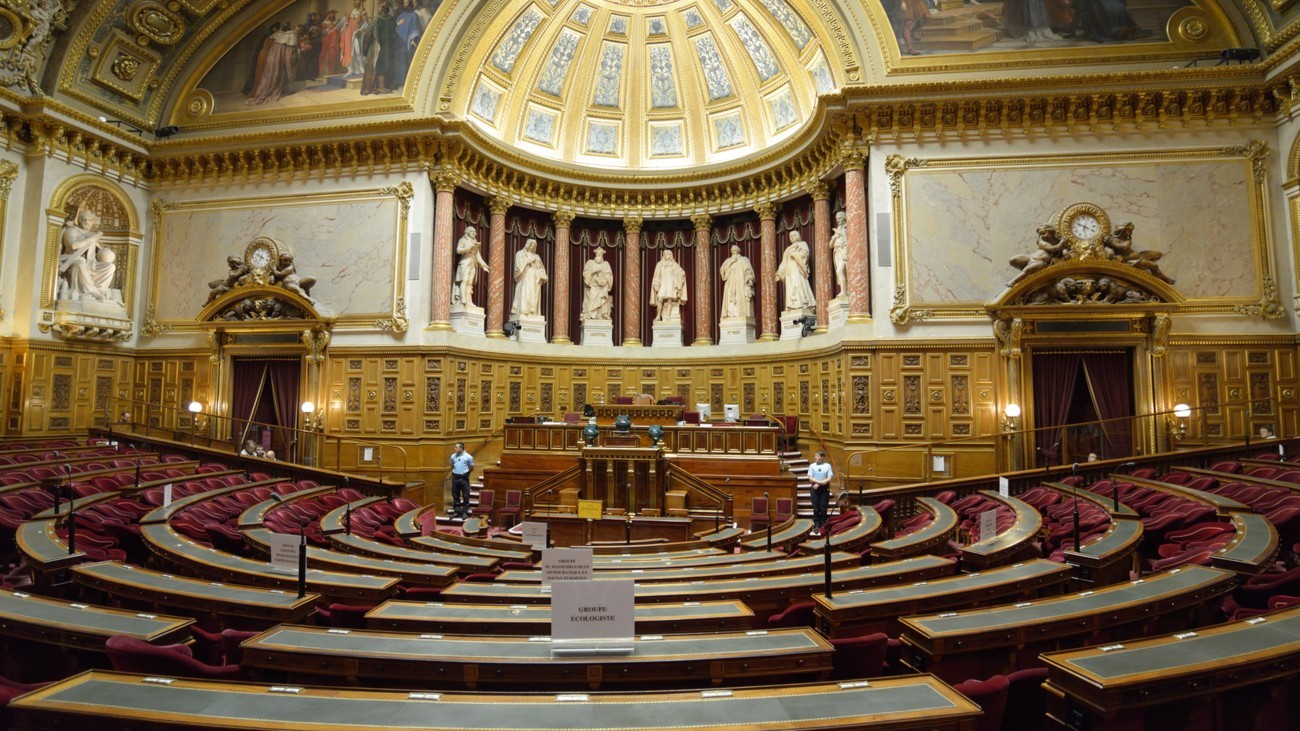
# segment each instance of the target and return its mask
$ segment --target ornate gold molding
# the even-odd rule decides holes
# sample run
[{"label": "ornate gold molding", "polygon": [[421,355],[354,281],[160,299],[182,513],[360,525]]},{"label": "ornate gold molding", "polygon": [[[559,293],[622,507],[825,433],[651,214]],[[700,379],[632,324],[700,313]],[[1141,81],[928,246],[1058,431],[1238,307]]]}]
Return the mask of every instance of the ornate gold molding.
[{"label": "ornate gold molding", "polygon": [[769,220],[775,220],[777,215],[777,205],[771,202],[764,202],[754,206],[753,210],[759,217],[760,221]]},{"label": "ornate gold molding", "polygon": [[626,233],[641,233],[644,223],[644,219],[637,216],[630,216],[623,219],[624,226]]},{"label": "ornate gold molding", "polygon": [[514,205],[512,200],[508,197],[504,196],[495,196],[489,200],[488,205],[490,213],[495,214],[503,215]]},{"label": "ornate gold molding", "polygon": [[695,231],[703,231],[710,230],[712,225],[713,217],[708,214],[696,214],[691,216],[691,220]]},{"label": "ornate gold molding", "polygon": [[552,212],[552,218],[557,229],[570,227],[576,215],[572,211],[564,210]]}]

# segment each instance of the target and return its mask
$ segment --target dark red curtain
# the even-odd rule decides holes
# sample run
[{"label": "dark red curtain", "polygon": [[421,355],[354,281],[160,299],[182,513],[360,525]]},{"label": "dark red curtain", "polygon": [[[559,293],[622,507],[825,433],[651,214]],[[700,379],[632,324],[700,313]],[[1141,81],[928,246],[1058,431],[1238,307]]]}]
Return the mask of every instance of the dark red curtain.
[{"label": "dark red curtain", "polygon": [[232,363],[232,414],[234,429],[231,439],[242,446],[242,439],[253,439],[261,443],[261,430],[257,428],[246,430],[249,421],[276,426],[271,446],[285,451],[281,458],[288,458],[287,448],[294,439],[292,429],[296,427],[300,406],[299,392],[301,363],[299,358],[235,358]]},{"label": "dark red curtain", "polygon": [[252,437],[251,433],[245,437],[247,423],[251,420],[256,420],[256,408],[259,402],[259,396],[264,386],[266,378],[267,364],[265,360],[234,359],[232,363],[232,386],[231,413],[233,424],[231,439],[236,445],[242,448],[243,440]]},{"label": "dark red curtain", "polygon": [[1036,438],[1035,463],[1040,466],[1059,464],[1059,457],[1064,440],[1064,432],[1062,428],[1068,421],[1081,362],[1080,353],[1033,353],[1033,366],[1034,425]]},{"label": "dark red curtain", "polygon": [[[267,361],[267,378],[270,392],[269,396],[275,414],[274,424],[278,429],[281,448],[289,447],[295,444],[296,436],[293,430],[297,427],[301,404],[299,388],[301,371],[301,362],[296,359],[279,359]],[[280,458],[288,460],[291,456],[292,449],[288,449]],[[264,390],[263,399],[269,397]]]},{"label": "dark red curtain", "polygon": [[1086,353],[1081,356],[1082,369],[1094,407],[1100,420],[1101,440],[1099,456],[1103,459],[1128,457],[1132,454],[1132,428],[1133,404],[1131,378],[1130,354],[1126,352],[1109,353]]}]

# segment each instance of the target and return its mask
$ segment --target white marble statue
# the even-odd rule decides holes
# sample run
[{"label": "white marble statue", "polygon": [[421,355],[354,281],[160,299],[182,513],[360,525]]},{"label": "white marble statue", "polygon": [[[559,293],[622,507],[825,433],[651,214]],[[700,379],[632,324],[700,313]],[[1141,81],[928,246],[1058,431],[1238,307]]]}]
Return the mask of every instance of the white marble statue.
[{"label": "white marble statue", "polygon": [[750,260],[741,254],[740,246],[732,245],[730,257],[721,264],[720,273],[723,283],[721,307],[721,318],[748,318],[753,316],[753,297],[755,274]]},{"label": "white marble statue", "polygon": [[90,300],[102,303],[111,300],[111,286],[116,269],[116,253],[101,244],[102,232],[98,231],[99,218],[93,211],[84,208],[79,210],[74,220],[65,221],[61,239],[61,253],[59,261],[59,284],[58,299],[74,301]]},{"label": "white marble statue", "polygon": [[530,237],[522,248],[516,253],[514,277],[516,284],[511,311],[512,316],[536,316],[542,314],[542,302],[541,291],[548,278],[543,261],[537,253],[537,241]]},{"label": "white marble statue", "polygon": [[674,260],[671,250],[664,250],[653,274],[650,293],[650,304],[657,308],[656,321],[666,322],[681,320],[681,306],[687,299],[687,286],[685,270]]},{"label": "white marble statue", "polygon": [[837,296],[842,296],[847,288],[846,268],[847,264],[847,235],[846,212],[841,211],[836,214],[836,225],[831,235],[829,244],[832,257],[837,288],[836,292]]},{"label": "white marble statue", "polygon": [[456,270],[451,301],[453,305],[459,304],[474,308],[473,293],[479,270],[489,272],[489,267],[480,254],[481,244],[477,239],[476,230],[473,226],[468,226],[457,244],[456,251],[460,257]]},{"label": "white marble statue", "polygon": [[776,280],[784,285],[784,304],[786,310],[797,310],[816,307],[816,299],[809,282],[809,250],[798,231],[791,231],[789,235],[790,243],[785,249],[782,260],[776,271]]},{"label": "white marble statue", "polygon": [[611,265],[604,259],[605,249],[599,246],[593,251],[593,258],[587,261],[583,270],[584,296],[580,321],[605,321],[611,319],[613,302],[611,294],[613,279]]}]

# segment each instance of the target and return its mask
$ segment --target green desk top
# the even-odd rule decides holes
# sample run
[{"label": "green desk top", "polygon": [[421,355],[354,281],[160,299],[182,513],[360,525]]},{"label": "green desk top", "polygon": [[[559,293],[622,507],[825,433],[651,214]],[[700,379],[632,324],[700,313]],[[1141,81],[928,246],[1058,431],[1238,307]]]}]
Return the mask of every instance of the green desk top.
[{"label": "green desk top", "polygon": [[[774,530],[771,541],[772,545],[779,545],[788,542],[803,540],[813,529],[813,523],[810,519],[796,518],[778,530]],[[767,543],[766,531],[751,533],[749,538],[740,542],[743,547],[755,549],[765,547]]]},{"label": "green desk top", "polygon": [[334,533],[327,536],[330,542],[350,552],[362,553],[408,561],[437,563],[472,571],[489,571],[499,563],[498,559],[490,556],[450,553],[401,547],[365,538],[357,534]]},{"label": "green desk top", "polygon": [[69,553],[67,543],[56,535],[56,520],[52,518],[47,520],[32,519],[19,526],[15,537],[18,548],[39,570],[54,570],[77,563],[85,558],[85,554],[79,552]]},{"label": "green desk top", "polygon": [[957,513],[944,503],[930,497],[918,497],[917,504],[935,516],[934,520],[919,530],[912,533],[872,544],[873,550],[897,553],[913,545],[921,545],[945,535],[956,529],[958,521]]},{"label": "green desk top", "polygon": [[[646,552],[613,554],[609,553],[593,553],[593,567],[609,566],[617,568],[633,562],[655,562],[676,565],[685,565],[685,562],[705,562],[722,559],[747,560],[741,557],[760,555],[766,557],[774,557],[785,556],[781,553],[760,551],[737,554],[723,551],[716,548],[698,548],[680,551]],[[760,558],[752,560],[764,560]]]},{"label": "green desk top", "polygon": [[533,554],[530,549],[512,550],[482,546],[475,546],[446,539],[436,533],[426,536],[415,536],[410,539],[412,543],[446,553],[484,556],[506,561],[531,561]]},{"label": "green desk top", "polygon": [[[777,561],[732,565],[698,567],[692,566],[675,566],[660,568],[604,568],[595,576],[602,579],[631,579],[638,582],[686,581],[763,576],[813,571],[824,565],[824,557],[820,555],[807,555]],[[496,580],[502,582],[528,583],[542,581],[543,571],[539,570],[510,570],[498,575]],[[860,563],[860,557],[853,553],[833,552],[832,557],[833,566],[842,566]]]},{"label": "green desk top", "polygon": [[[856,508],[863,518],[855,525],[830,537],[830,543],[833,550],[846,546],[851,546],[866,542],[882,528],[882,519],[878,512],[869,506],[864,506]],[[800,549],[806,552],[821,552],[826,541],[825,537],[819,537],[800,543]]]},{"label": "green desk top", "polygon": [[815,596],[814,600],[834,611],[915,601],[922,598],[944,595],[954,595],[1037,578],[1047,578],[1068,573],[1070,569],[1066,564],[1041,559],[1037,559],[1004,567],[900,586],[890,586],[839,593],[828,599],[822,595]]},{"label": "green desk top", "polygon": [[[512,622],[527,623],[550,622],[550,607],[546,605],[466,604],[435,602],[417,602],[390,600],[368,612],[366,616],[368,620],[439,621],[496,623],[508,624]],[[718,601],[714,602],[691,602],[644,604],[634,606],[635,622],[735,618],[747,620],[754,618],[753,612],[740,601]]]},{"label": "green desk top", "polygon": [[1101,614],[1120,605],[1157,603],[1203,588],[1231,582],[1234,576],[1231,572],[1197,566],[1190,566],[1149,576],[1143,579],[1060,597],[932,615],[922,615],[902,619],[904,626],[930,637],[967,635],[1009,628],[1020,629],[1038,624],[1067,621],[1072,617],[1083,617]]},{"label": "green desk top", "polygon": [[241,606],[289,609],[311,605],[321,597],[311,592],[299,599],[294,592],[182,577],[111,561],[81,564],[73,569],[74,576],[79,582],[101,587],[107,584],[128,585],[145,589],[161,596],[182,597]]},{"label": "green desk top", "polygon": [[1275,526],[1262,515],[1246,512],[1236,512],[1231,516],[1236,532],[1232,541],[1215,553],[1212,557],[1213,565],[1229,568],[1244,568],[1252,573],[1260,569],[1276,553],[1278,546],[1278,534]]},{"label": "green desk top", "polygon": [[[441,584],[450,583],[457,573],[456,567],[436,564],[431,562],[400,561],[341,552],[308,545],[307,554],[309,566],[317,565],[336,568],[351,573],[369,573],[418,579],[426,579]],[[243,529],[244,538],[268,551],[271,531],[265,528]]]},{"label": "green desk top", "polygon": [[983,490],[979,492],[989,498],[1009,506],[1016,516],[1014,525],[990,539],[982,537],[980,541],[962,548],[962,553],[977,554],[986,556],[1020,548],[1028,541],[1036,537],[1042,526],[1042,516],[1037,510],[1023,501],[1013,497],[1005,497],[992,490]]},{"label": "green desk top", "polygon": [[[637,584],[635,588],[636,601],[682,601],[685,597],[722,599],[730,596],[761,591],[805,589],[821,586],[824,581],[823,571],[798,574],[744,579]],[[453,601],[473,601],[481,599],[519,603],[549,603],[549,593],[544,593],[539,585],[494,583],[460,582],[442,591],[442,596]],[[907,559],[834,571],[833,581],[838,585],[848,585],[924,571],[950,569],[956,565],[950,560],[932,556],[920,556]]]},{"label": "green desk top", "polygon": [[1106,686],[1142,681],[1154,673],[1165,673],[1174,676],[1219,668],[1241,662],[1259,662],[1265,658],[1300,651],[1300,607],[1242,621],[1219,625],[1203,630],[1136,642],[1095,647],[1069,652],[1044,654],[1043,658],[1051,666],[1085,678],[1091,683]]},{"label": "green desk top", "polygon": [[1077,550],[1066,551],[1067,558],[1076,557],[1086,557],[1097,558],[1113,554],[1119,555],[1125,553],[1128,548],[1135,546],[1142,536],[1143,532],[1142,520],[1118,517],[1111,520],[1110,528],[1095,540],[1086,543]]},{"label": "green desk top", "polygon": [[145,677],[92,670],[64,680],[13,701],[8,707],[34,728],[63,713],[94,720],[85,727],[156,728],[169,724],[224,729],[273,728],[288,731],[338,731],[380,727],[410,729],[414,731],[493,729],[497,731],[637,731],[668,730],[749,731],[760,728],[797,730],[867,728],[878,723],[891,729],[955,729],[958,722],[972,723],[980,713],[979,707],[929,675],[874,679],[867,683],[818,683],[724,690],[627,693],[506,694],[420,693],[304,687],[296,692],[275,692],[273,685],[176,679],[169,684],[146,681]]},{"label": "green desk top", "polygon": [[[155,524],[141,527],[142,538],[160,554],[183,564],[204,570],[244,576],[259,581],[283,585],[296,584],[297,574],[272,571],[268,563],[230,554],[200,545],[178,534],[168,524]],[[306,583],[322,593],[331,594],[329,588],[344,588],[376,592],[385,592],[393,589],[399,580],[389,577],[381,577],[308,569]]]},{"label": "green desk top", "polygon": [[763,631],[640,636],[634,640],[635,651],[630,655],[602,656],[552,656],[550,637],[474,636],[334,629],[292,625],[280,625],[242,643],[247,663],[251,654],[260,651],[282,654],[305,653],[376,659],[393,658],[397,659],[486,663],[499,662],[537,662],[549,664],[608,662],[619,664],[680,659],[758,657],[804,651],[833,651],[832,646],[812,629],[804,628]]},{"label": "green desk top", "polygon": [[31,595],[27,593],[0,589],[0,634],[13,634],[16,626],[55,628],[61,632],[96,635],[105,638],[114,635],[129,635],[149,642],[162,637],[172,638],[179,632],[185,633],[183,639],[188,639],[188,628],[195,620],[187,618],[129,611]]}]

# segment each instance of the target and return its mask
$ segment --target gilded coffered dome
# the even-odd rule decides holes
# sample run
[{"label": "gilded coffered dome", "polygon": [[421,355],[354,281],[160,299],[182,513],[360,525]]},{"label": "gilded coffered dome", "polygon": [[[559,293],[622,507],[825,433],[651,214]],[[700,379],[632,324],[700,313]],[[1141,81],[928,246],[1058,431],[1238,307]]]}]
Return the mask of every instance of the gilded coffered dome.
[{"label": "gilded coffered dome", "polygon": [[818,95],[837,90],[846,71],[841,58],[829,59],[827,34],[809,7],[796,0],[518,0],[496,16],[473,44],[451,108],[486,135],[533,156],[582,166],[661,170],[720,163],[754,154],[794,135],[811,116]]}]

